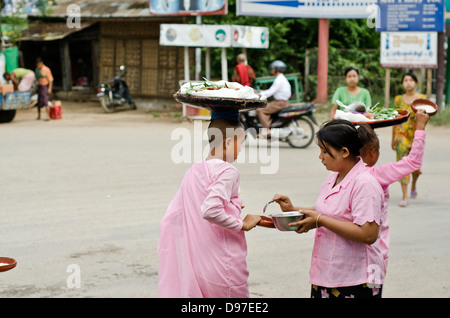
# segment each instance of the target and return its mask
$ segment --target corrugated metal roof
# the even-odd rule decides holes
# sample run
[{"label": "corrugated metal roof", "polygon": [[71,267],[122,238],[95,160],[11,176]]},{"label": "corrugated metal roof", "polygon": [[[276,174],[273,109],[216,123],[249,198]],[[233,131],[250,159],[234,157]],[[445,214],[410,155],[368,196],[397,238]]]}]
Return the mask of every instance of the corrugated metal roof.
[{"label": "corrugated metal roof", "polygon": [[[67,18],[71,13],[70,8],[79,9],[82,21],[84,19],[95,18],[150,18],[149,9],[149,0],[122,1],[112,0],[59,0],[56,5],[51,7],[52,12],[47,15],[48,17],[61,18]],[[75,5],[79,8],[72,6],[70,5]]]},{"label": "corrugated metal roof", "polygon": [[62,39],[71,34],[82,30],[90,26],[96,22],[82,22],[79,27],[75,28],[69,28],[65,22],[58,22],[40,23],[36,23],[30,24],[28,29],[23,31],[19,41],[50,41]]}]

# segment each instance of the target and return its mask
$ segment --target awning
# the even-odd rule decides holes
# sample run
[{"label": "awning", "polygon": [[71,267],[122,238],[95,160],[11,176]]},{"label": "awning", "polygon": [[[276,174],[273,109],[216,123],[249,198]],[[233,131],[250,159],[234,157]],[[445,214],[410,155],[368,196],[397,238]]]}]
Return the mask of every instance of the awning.
[{"label": "awning", "polygon": [[23,31],[19,41],[50,41],[63,39],[71,34],[82,30],[90,26],[96,22],[82,22],[78,27],[69,28],[66,22],[39,22],[34,24],[30,24],[28,29]]}]

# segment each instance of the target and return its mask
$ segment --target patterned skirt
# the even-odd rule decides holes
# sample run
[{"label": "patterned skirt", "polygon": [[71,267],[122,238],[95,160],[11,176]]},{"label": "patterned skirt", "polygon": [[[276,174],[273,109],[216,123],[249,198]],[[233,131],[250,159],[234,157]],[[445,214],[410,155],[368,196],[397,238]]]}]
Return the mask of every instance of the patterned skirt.
[{"label": "patterned skirt", "polygon": [[311,286],[311,298],[382,298],[382,285],[373,284],[369,286],[369,284],[361,284],[361,285],[342,287],[330,288],[314,285]]}]

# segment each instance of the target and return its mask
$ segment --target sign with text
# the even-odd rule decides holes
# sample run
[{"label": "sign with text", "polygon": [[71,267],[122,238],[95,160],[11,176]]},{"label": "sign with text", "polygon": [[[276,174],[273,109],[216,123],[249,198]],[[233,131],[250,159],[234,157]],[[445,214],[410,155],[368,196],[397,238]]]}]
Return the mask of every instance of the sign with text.
[{"label": "sign with text", "polygon": [[292,18],[324,18],[328,19],[333,18],[360,19],[368,18],[373,12],[374,8],[378,0],[299,0],[287,1],[281,0],[277,1],[271,0],[237,0],[236,10],[238,15],[247,16],[258,16]]},{"label": "sign with text", "polygon": [[149,7],[150,15],[172,16],[193,15],[223,15],[227,14],[227,0],[150,0]]},{"label": "sign with text", "polygon": [[260,27],[233,25],[215,25],[193,24],[160,24],[160,45],[165,46],[210,47],[234,47],[257,48],[268,48],[269,44],[269,29],[266,27]]},{"label": "sign with text", "polygon": [[389,68],[437,68],[437,32],[381,32],[380,63],[382,67]]},{"label": "sign with text", "polygon": [[377,24],[377,31],[431,31],[444,32],[445,26],[444,14],[445,10],[444,4],[444,0],[378,0],[379,14]]}]

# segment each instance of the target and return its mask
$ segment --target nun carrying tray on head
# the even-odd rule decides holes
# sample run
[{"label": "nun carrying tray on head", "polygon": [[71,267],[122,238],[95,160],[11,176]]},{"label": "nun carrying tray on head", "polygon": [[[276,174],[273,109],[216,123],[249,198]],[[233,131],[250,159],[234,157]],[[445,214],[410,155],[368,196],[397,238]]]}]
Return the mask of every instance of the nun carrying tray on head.
[{"label": "nun carrying tray on head", "polygon": [[158,297],[173,298],[240,298],[249,297],[248,277],[249,273],[246,262],[247,248],[244,231],[252,229],[260,220],[260,216],[248,214],[243,220],[241,216],[240,180],[237,168],[232,164],[238,156],[244,136],[244,130],[239,120],[239,113],[235,110],[212,110],[208,134],[210,149],[208,157],[196,163],[186,172],[179,189],[169,206],[161,222],[160,240],[158,246],[159,266]]}]

